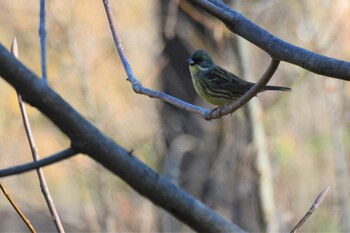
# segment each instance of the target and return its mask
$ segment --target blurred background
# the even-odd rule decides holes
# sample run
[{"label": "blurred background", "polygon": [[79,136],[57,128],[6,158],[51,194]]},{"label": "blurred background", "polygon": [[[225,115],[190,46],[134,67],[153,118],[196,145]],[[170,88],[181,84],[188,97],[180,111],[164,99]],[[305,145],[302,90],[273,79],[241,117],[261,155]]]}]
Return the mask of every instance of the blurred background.
[{"label": "blurred background", "polygon": [[[248,105],[232,115],[208,122],[197,115],[189,113],[158,100],[135,94],[132,90],[116,52],[101,1],[47,0],[47,56],[49,85],[98,128],[124,148],[132,150],[139,159],[243,229],[255,232],[275,232],[290,231],[309,208],[319,193],[327,186],[332,186],[328,196],[319,208],[301,228],[299,232],[350,232],[349,179],[350,85],[346,82],[317,75],[290,64],[282,62],[270,84],[288,86],[294,90],[290,93],[265,92],[253,99]],[[228,31],[222,23],[184,1],[178,0],[141,1],[131,0],[111,0],[117,26],[127,56],[135,74],[145,87],[162,91],[189,102],[210,108],[214,108],[197,97],[192,86],[186,60],[194,50],[202,48],[208,50],[218,64],[250,81],[256,81],[262,74],[271,60],[265,52]],[[88,232],[192,232],[188,228],[131,189],[124,182],[84,155],[80,155],[66,161],[44,168],[48,185],[66,231]],[[329,56],[350,61],[350,2],[346,0],[256,0],[234,1],[225,1],[251,20],[280,38],[298,46]],[[19,46],[20,60],[40,76],[39,13],[39,0],[0,0],[0,43],[9,48],[15,35]],[[31,161],[30,150],[26,139],[15,92],[7,83],[0,79],[0,127],[0,163],[3,168]],[[31,173],[0,179],[3,185],[39,232],[56,231],[40,189],[36,173]],[[40,156],[45,157],[69,146],[69,141],[55,126],[36,110],[28,106],[29,115]],[[25,226],[3,195],[0,193],[0,232],[27,231]]]}]

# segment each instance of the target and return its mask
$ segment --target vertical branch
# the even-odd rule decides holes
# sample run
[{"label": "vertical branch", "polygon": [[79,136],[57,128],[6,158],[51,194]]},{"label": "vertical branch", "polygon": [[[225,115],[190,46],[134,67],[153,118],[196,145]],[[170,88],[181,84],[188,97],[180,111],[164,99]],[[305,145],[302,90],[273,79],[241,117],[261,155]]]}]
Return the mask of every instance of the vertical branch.
[{"label": "vertical branch", "polygon": [[35,233],[36,231],[30,222],[19,208],[13,200],[7,191],[0,182],[0,188],[5,196],[16,211],[26,225],[30,231],[30,232]]},{"label": "vertical branch", "polygon": [[[37,168],[37,172],[40,184],[41,190],[43,194],[47,204],[53,220],[58,231],[59,232],[64,232],[64,230],[56,209],[50,194],[45,178],[43,172],[41,168]],[[30,125],[25,105],[20,94],[17,91],[19,105],[25,130],[31,150],[33,158],[34,161],[38,161],[40,159],[39,156],[38,150],[36,146]],[[18,48],[16,38],[14,38],[14,39],[11,46],[11,51],[13,55],[17,58],[18,58]]]},{"label": "vertical branch", "polygon": [[46,34],[45,25],[46,21],[45,16],[46,18],[45,11],[45,0],[40,0],[40,14],[39,33],[40,38],[41,56],[41,64],[42,74],[42,78],[47,84],[47,73],[46,54]]}]

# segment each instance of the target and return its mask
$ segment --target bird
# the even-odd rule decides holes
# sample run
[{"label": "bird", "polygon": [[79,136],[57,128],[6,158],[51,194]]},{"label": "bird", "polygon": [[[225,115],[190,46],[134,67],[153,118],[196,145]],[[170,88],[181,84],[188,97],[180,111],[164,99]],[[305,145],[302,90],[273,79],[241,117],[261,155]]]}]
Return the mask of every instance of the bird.
[{"label": "bird", "polygon": [[[190,58],[186,60],[188,63],[192,81],[195,90],[200,97],[212,104],[218,106],[222,106],[234,102],[247,92],[255,83],[249,82],[241,79],[232,73],[221,67],[215,64],[209,53],[204,50],[198,50],[192,53]],[[291,91],[291,88],[279,86],[264,86],[259,92],[270,90],[277,91]]]}]

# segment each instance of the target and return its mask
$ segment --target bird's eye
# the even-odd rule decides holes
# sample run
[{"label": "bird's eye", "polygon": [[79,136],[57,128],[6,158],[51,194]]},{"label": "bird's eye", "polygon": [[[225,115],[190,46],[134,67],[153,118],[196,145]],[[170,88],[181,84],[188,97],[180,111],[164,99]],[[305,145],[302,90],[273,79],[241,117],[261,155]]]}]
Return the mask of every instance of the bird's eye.
[{"label": "bird's eye", "polygon": [[200,63],[204,60],[202,58],[198,58],[197,61],[197,63]]}]

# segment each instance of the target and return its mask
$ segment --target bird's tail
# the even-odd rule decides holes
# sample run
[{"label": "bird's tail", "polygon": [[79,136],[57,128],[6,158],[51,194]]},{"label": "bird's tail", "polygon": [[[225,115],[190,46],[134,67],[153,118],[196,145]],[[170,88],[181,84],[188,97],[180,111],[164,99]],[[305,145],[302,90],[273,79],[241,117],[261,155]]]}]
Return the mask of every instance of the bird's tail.
[{"label": "bird's tail", "polygon": [[265,86],[264,90],[263,88],[264,91],[268,90],[279,91],[291,91],[292,89],[288,87],[274,86]]}]

